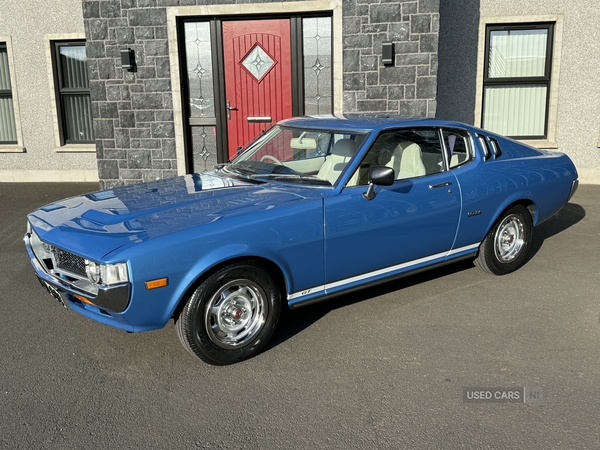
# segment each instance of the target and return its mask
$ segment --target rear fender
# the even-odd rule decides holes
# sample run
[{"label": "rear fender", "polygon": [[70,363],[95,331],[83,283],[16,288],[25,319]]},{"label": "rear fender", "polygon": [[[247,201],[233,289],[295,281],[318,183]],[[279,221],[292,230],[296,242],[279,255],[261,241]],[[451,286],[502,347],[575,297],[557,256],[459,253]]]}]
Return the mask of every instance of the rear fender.
[{"label": "rear fender", "polygon": [[534,200],[535,196],[529,191],[524,190],[524,191],[515,192],[500,203],[494,212],[492,221],[488,225],[486,235],[502,214],[516,204],[521,204],[527,208],[531,215],[532,222],[535,227],[538,219],[538,208]]}]

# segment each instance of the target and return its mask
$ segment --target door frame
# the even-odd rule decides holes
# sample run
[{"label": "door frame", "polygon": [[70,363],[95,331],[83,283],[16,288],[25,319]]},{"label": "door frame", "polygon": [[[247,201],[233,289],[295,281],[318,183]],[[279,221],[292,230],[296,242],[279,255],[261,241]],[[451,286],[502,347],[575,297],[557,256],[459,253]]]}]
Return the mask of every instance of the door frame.
[{"label": "door frame", "polygon": [[[218,51],[213,51],[213,66],[222,73],[224,66],[221,22],[225,20],[238,20],[267,18],[290,18],[292,37],[291,43],[292,61],[299,57],[302,44],[298,26],[301,21],[300,15],[306,17],[326,14],[332,16],[332,76],[333,114],[341,114],[343,98],[342,27],[342,0],[319,0],[291,2],[226,5],[167,7],[167,26],[169,45],[169,60],[171,72],[173,107],[175,131],[175,142],[177,158],[177,172],[180,176],[189,172],[193,164],[185,150],[191,146],[191,127],[188,120],[189,114],[189,106],[185,100],[187,94],[184,71],[184,47],[182,46],[183,34],[179,32],[184,22],[192,20],[214,21],[215,26],[211,26],[211,36],[214,48]],[[223,162],[227,160],[227,144],[226,121],[226,112],[221,99],[225,98],[224,78],[217,77],[215,84],[215,109],[217,136],[218,161]],[[293,90],[292,111],[293,115],[303,114],[303,90]],[[303,83],[302,65],[292,63],[292,84]]]}]

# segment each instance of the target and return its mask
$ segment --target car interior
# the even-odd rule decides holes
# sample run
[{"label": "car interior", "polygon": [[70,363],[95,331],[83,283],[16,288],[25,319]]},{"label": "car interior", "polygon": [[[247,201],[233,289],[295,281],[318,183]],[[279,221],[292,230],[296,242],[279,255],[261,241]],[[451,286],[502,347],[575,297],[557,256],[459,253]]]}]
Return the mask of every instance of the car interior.
[{"label": "car interior", "polygon": [[[379,136],[363,159],[360,166],[350,178],[346,186],[368,185],[370,168],[376,165],[389,167],[394,169],[396,180],[412,178],[439,173],[445,169],[444,152],[448,153],[451,168],[457,167],[471,159],[468,133],[463,130],[445,129],[421,127],[410,129],[406,128],[386,131]],[[365,139],[365,134],[350,134],[322,131],[284,130],[253,156],[262,163],[277,164],[290,169],[294,172],[315,177],[334,185]],[[273,174],[281,174],[280,170],[274,170]]]},{"label": "car interior", "polygon": [[444,167],[443,148],[450,154],[450,168],[457,167],[470,159],[467,133],[460,130],[443,131],[445,147],[441,145],[438,129],[432,128],[422,128],[409,130],[400,130],[383,133],[376,141],[363,160],[359,169],[348,182],[347,186],[367,185],[369,170],[372,165],[386,166],[394,169],[396,180],[418,177],[442,172]]}]

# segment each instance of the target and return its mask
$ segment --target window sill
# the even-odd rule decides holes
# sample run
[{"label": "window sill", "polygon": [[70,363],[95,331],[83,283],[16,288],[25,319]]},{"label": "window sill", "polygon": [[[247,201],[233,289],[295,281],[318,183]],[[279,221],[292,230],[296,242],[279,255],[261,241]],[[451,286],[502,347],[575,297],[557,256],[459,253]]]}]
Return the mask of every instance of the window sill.
[{"label": "window sill", "polygon": [[25,152],[25,148],[17,145],[12,145],[8,144],[8,145],[4,144],[0,144],[0,153],[23,153]]},{"label": "window sill", "polygon": [[54,148],[54,152],[59,153],[63,153],[67,152],[74,153],[92,153],[96,152],[96,148],[95,144],[69,144],[63,146]]},{"label": "window sill", "polygon": [[558,147],[559,146],[555,142],[547,140],[522,140],[516,139],[517,141],[531,146],[536,148],[543,149],[557,149]]}]

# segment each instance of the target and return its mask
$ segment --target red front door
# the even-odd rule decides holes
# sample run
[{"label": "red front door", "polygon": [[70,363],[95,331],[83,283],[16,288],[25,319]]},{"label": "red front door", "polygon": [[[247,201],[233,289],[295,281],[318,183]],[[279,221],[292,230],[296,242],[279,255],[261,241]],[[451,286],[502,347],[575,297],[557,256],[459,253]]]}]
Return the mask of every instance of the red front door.
[{"label": "red front door", "polygon": [[271,20],[223,21],[223,37],[228,137],[228,150],[230,159],[236,155],[238,147],[245,145],[263,130],[278,121],[292,116],[291,56],[290,45],[290,21],[286,19]]}]

